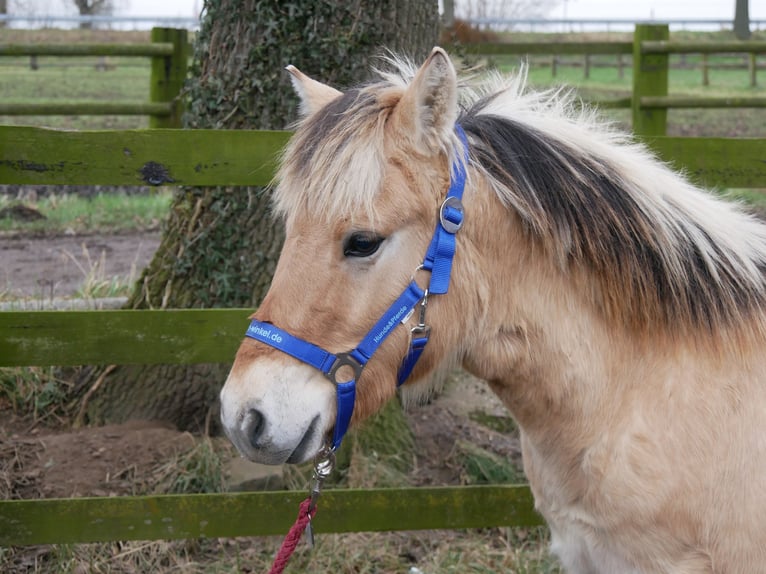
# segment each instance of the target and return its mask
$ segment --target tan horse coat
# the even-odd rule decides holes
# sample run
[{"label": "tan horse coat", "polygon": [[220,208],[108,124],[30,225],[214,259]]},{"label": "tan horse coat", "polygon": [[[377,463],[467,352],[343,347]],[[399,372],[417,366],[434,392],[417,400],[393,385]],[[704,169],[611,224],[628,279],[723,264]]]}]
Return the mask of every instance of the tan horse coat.
[{"label": "tan horse coat", "polygon": [[[766,572],[766,364],[764,333],[766,229],[758,222],[688,184],[627,139],[600,124],[587,112],[577,113],[564,95],[527,93],[519,82],[496,79],[477,91],[460,90],[448,56],[437,48],[418,71],[401,64],[378,83],[342,94],[291,69],[305,116],[285,154],[274,204],[287,225],[287,238],[271,289],[255,316],[335,352],[352,349],[413,274],[428,244],[456,148],[453,126],[459,119],[470,137],[471,163],[465,198],[466,224],[459,234],[450,292],[428,303],[432,339],[408,386],[417,393],[434,370],[458,363],[487,382],[520,424],[525,468],[538,508],[550,525],[554,550],[569,573],[690,573],[747,574]],[[229,435],[245,457],[274,463],[307,461],[319,448],[334,425],[334,388],[317,372],[271,348],[246,339],[222,393],[222,420]],[[396,371],[408,345],[408,330],[400,327],[373,358],[360,381],[355,421],[362,421],[394,395]],[[384,238],[379,251],[367,258],[344,257],[343,243],[360,230]]]}]

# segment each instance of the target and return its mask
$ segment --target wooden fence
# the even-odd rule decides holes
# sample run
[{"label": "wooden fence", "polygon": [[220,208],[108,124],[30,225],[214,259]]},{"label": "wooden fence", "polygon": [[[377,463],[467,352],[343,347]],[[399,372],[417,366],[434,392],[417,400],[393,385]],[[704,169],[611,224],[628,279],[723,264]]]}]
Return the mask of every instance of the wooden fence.
[{"label": "wooden fence", "polygon": [[[524,42],[468,44],[462,47],[468,54],[493,56],[502,55],[528,56],[545,54],[556,55],[584,54],[588,63],[591,55],[631,56],[633,69],[632,97],[594,102],[602,106],[631,108],[634,132],[643,135],[662,135],[666,134],[667,110],[671,108],[720,108],[749,107],[766,108],[766,97],[677,97],[668,94],[669,54],[749,54],[751,82],[755,81],[758,54],[766,54],[766,41],[703,43],[669,41],[669,25],[636,25],[633,42]],[[186,73],[190,50],[185,29],[154,28],[151,34],[152,43],[144,45],[125,44],[55,45],[0,45],[0,56],[39,55],[76,56],[89,55],[149,56],[152,61],[150,101],[141,103],[0,104],[0,115],[50,115],[71,114],[150,115],[150,127],[181,127],[182,108],[178,98]]]},{"label": "wooden fence", "polygon": [[464,46],[468,54],[487,55],[517,55],[522,56],[540,54],[631,55],[633,71],[632,96],[627,98],[594,102],[605,107],[624,107],[632,109],[632,126],[635,133],[644,136],[660,136],[666,134],[667,110],[673,108],[766,108],[766,97],[682,97],[669,95],[669,54],[749,54],[751,58],[751,72],[753,78],[757,67],[756,54],[766,54],[766,42],[682,42],[670,41],[668,25],[641,24],[636,26],[632,42],[582,42],[516,43],[477,44]]},{"label": "wooden fence", "polygon": [[94,102],[54,103],[23,103],[10,104],[0,102],[0,115],[141,115],[150,117],[150,128],[180,128],[183,108],[179,98],[187,73],[190,50],[187,31],[182,29],[154,28],[151,32],[151,44],[114,43],[78,44],[0,44],[0,56],[62,56],[66,57],[83,56],[106,56],[147,57],[151,59],[150,101],[133,103]]},{"label": "wooden fence", "polygon": [[[196,130],[160,130],[69,132],[26,127],[0,127],[0,184],[45,184],[260,185],[271,179],[277,153],[290,134],[283,132]],[[184,364],[231,361],[245,329],[250,309],[210,309],[206,310],[150,310],[1,312],[0,317],[0,367],[96,364]],[[162,539],[280,534],[286,531],[305,492],[283,492],[0,501],[0,546],[147,539]],[[541,523],[527,486],[498,486],[348,490],[328,490],[315,523],[318,532],[442,529],[500,526],[529,526]],[[749,188],[766,187],[766,139],[686,138],[652,138],[647,141],[659,154],[704,183],[726,187]]]}]

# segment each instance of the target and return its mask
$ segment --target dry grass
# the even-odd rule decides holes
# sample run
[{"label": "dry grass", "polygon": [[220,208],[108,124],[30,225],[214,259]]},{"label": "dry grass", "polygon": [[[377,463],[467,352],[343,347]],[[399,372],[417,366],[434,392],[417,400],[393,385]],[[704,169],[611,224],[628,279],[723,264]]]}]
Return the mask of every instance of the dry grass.
[{"label": "dry grass", "polygon": [[[300,544],[286,570],[286,574],[305,572],[330,572],[341,574],[440,574],[464,573],[553,574],[561,571],[544,549],[545,532],[540,530],[491,529],[478,532],[452,531],[428,531],[387,533],[317,534],[314,550]],[[267,572],[282,540],[277,537],[265,538],[215,539],[181,541],[121,542],[98,544],[64,545],[0,550],[0,565],[7,574],[64,572],[102,574],[174,573],[203,574]]]}]

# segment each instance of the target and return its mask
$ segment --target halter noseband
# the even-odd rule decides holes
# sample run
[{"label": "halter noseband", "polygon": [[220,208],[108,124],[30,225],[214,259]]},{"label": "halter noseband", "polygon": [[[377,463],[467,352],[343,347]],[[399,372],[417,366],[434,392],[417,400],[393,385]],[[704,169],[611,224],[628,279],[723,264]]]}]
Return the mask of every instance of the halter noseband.
[{"label": "halter noseband", "polygon": [[[334,354],[304,340],[294,336],[270,323],[252,320],[245,336],[271,346],[317,369],[336,386],[337,408],[336,420],[331,448],[336,451],[348,428],[354,407],[357,381],[368,361],[398,324],[407,322],[419,303],[419,324],[411,329],[412,336],[409,350],[400,367],[398,375],[398,387],[408,378],[428,342],[430,329],[425,322],[425,314],[429,295],[444,294],[448,291],[455,248],[455,235],[463,223],[462,196],[465,184],[468,158],[468,144],[466,136],[460,125],[456,123],[455,130],[462,144],[462,153],[452,165],[451,181],[447,196],[441,206],[434,234],[422,264],[419,268],[432,273],[426,290],[421,289],[413,279],[370,330],[357,347],[347,352]],[[353,378],[344,382],[338,380],[338,372],[348,366],[353,372]]]}]

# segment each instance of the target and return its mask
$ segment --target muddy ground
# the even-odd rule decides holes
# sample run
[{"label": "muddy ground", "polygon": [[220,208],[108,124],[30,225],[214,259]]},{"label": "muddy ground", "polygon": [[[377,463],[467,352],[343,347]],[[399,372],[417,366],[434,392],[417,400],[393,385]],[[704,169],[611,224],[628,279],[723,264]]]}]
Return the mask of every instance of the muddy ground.
[{"label": "muddy ground", "polygon": [[137,278],[141,270],[147,265],[158,246],[161,237],[159,232],[137,232],[106,235],[43,237],[0,237],[0,293],[5,293],[7,298],[49,299],[75,296],[89,280],[110,280],[115,277],[123,279]]}]

